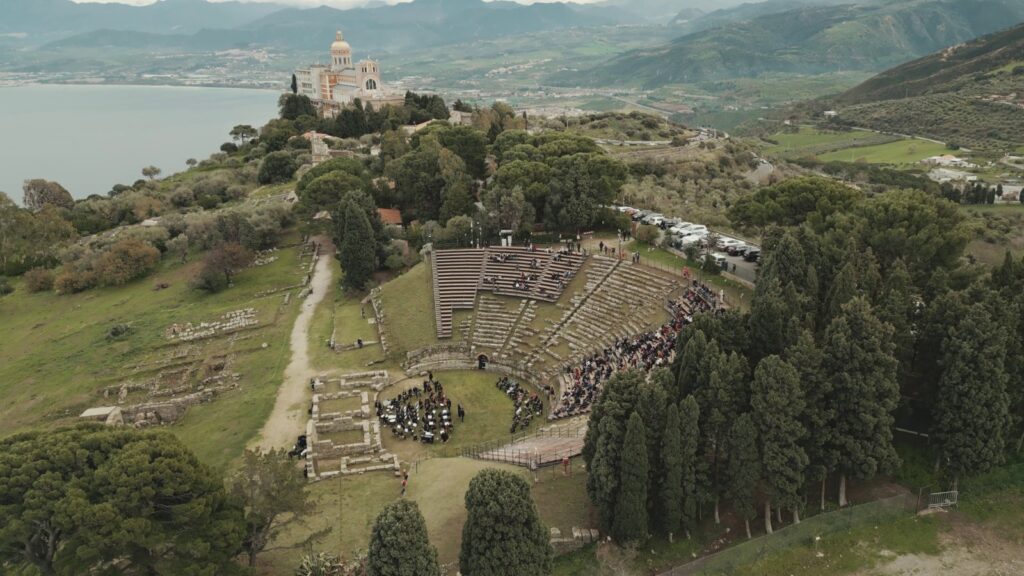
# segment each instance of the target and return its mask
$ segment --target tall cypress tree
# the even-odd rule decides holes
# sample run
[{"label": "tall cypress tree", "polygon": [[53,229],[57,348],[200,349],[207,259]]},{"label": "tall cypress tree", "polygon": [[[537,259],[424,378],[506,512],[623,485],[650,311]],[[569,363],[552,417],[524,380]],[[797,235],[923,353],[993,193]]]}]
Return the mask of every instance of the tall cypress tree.
[{"label": "tall cypress tree", "polygon": [[678,408],[675,404],[669,404],[666,411],[665,426],[662,438],[661,452],[662,472],[659,497],[660,511],[660,520],[659,524],[662,532],[666,535],[672,534],[679,530],[682,521],[683,505],[683,462],[681,426]]},{"label": "tall cypress tree", "polygon": [[367,572],[369,576],[440,576],[440,571],[437,561],[437,550],[429,543],[425,521],[416,503],[405,499],[400,499],[386,505],[377,517],[372,528],[367,561]]},{"label": "tall cypress tree", "polygon": [[757,285],[757,291],[751,304],[751,312],[748,320],[750,344],[750,361],[754,364],[765,356],[782,353],[798,337],[802,315],[800,307],[794,302],[793,285],[787,285],[786,289],[774,278],[766,279],[762,278]]},{"label": "tall cypress tree", "polygon": [[622,544],[646,540],[648,527],[647,501],[648,465],[646,442],[646,430],[643,420],[638,412],[634,412],[629,419],[621,455],[620,474],[620,486],[615,508],[615,514],[612,533],[616,541]]},{"label": "tall cypress tree", "polygon": [[772,533],[771,508],[773,503],[781,509],[787,507],[793,509],[795,522],[799,522],[800,492],[804,482],[804,472],[807,465],[807,457],[800,443],[805,433],[802,422],[803,402],[798,373],[792,366],[777,356],[769,356],[762,360],[755,369],[751,401],[752,413],[761,443],[760,450],[767,495],[764,506],[766,533]]},{"label": "tall cypress tree", "polygon": [[857,278],[857,271],[854,262],[848,261],[839,269],[832,282],[828,296],[825,325],[840,314],[843,306],[858,294]]},{"label": "tall cypress tree", "polygon": [[356,290],[362,290],[371,277],[374,270],[375,254],[376,248],[372,227],[364,211],[354,202],[346,202],[344,208],[341,212],[344,218],[344,227],[339,248],[339,258],[344,275],[342,283],[345,288]]},{"label": "tall cypress tree", "polygon": [[708,342],[704,332],[697,330],[687,338],[676,363],[676,401],[683,398],[701,386],[701,376],[706,362]]},{"label": "tall cypress tree", "polygon": [[749,402],[748,368],[745,359],[737,353],[727,355],[721,354],[716,357],[707,386],[699,391],[696,396],[701,412],[702,459],[707,465],[710,497],[714,505],[714,515],[716,524],[720,522],[719,501],[725,490],[722,474],[725,461],[726,442],[728,431],[735,419]]},{"label": "tall cypress tree", "polygon": [[638,400],[640,385],[644,378],[642,372],[632,370],[615,374],[607,383],[592,407],[582,453],[588,468],[587,489],[591,501],[598,510],[602,529],[607,532],[611,531],[619,488],[621,453],[628,418],[635,411]]},{"label": "tall cypress tree", "polygon": [[954,491],[961,475],[984,472],[1003,461],[1006,436],[1009,420],[1009,397],[1006,390],[1007,377],[1004,366],[1006,351],[1006,335],[982,303],[971,305],[967,314],[950,330],[942,345],[943,371],[934,412],[935,422],[932,432],[948,472],[952,475]]},{"label": "tall cypress tree", "polygon": [[664,474],[662,467],[661,448],[666,416],[665,407],[668,400],[668,394],[656,380],[650,379],[641,383],[638,397],[637,410],[645,426],[645,435],[646,453],[648,457],[648,477],[647,488],[648,500],[647,505],[648,517],[654,529],[657,523],[659,490],[661,478]]},{"label": "tall cypress tree", "polygon": [[529,484],[519,475],[498,469],[484,469],[471,480],[465,496],[467,518],[463,527],[459,564],[460,573],[466,576],[546,576],[551,570],[553,555],[547,530],[540,521],[531,494]]},{"label": "tall cypress tree", "polygon": [[787,349],[785,359],[797,369],[805,403],[805,407],[802,419],[806,432],[803,445],[809,459],[808,476],[820,480],[820,509],[825,510],[826,485],[828,477],[835,469],[838,458],[835,447],[836,443],[832,435],[835,416],[835,408],[832,403],[832,383],[824,377],[822,365],[824,358],[810,331],[804,330],[796,344]]},{"label": "tall cypress tree", "polygon": [[750,520],[756,516],[756,490],[761,478],[761,461],[757,445],[757,431],[750,414],[743,414],[735,420],[729,434],[729,447],[730,455],[727,472],[728,482],[728,494],[732,501],[735,512],[744,519],[747,537],[751,538]]},{"label": "tall cypress tree", "polygon": [[681,456],[682,466],[683,504],[682,524],[688,538],[692,529],[697,525],[699,508],[702,497],[700,492],[704,473],[703,464],[699,456],[700,434],[700,412],[698,403],[693,396],[687,396],[681,403],[679,408],[682,444]]},{"label": "tall cypress tree", "polygon": [[893,469],[898,465],[899,459],[892,443],[893,412],[899,402],[899,389],[896,376],[897,368],[892,340],[892,327],[879,321],[865,298],[858,296],[843,306],[841,314],[829,325],[824,338],[824,377],[832,383],[830,403],[836,411],[831,436],[832,447],[838,457],[837,468],[840,474],[839,506],[846,506],[845,490],[847,478],[868,479]]}]

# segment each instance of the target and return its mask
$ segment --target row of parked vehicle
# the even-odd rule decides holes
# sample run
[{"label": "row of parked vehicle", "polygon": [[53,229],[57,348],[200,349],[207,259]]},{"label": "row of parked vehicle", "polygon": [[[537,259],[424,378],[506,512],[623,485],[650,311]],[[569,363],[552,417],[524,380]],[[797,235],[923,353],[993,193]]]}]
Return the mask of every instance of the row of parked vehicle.
[{"label": "row of parked vehicle", "polygon": [[[760,247],[735,238],[721,235],[713,235],[706,225],[687,222],[677,218],[667,217],[660,213],[620,205],[617,210],[625,214],[629,214],[633,221],[642,224],[657,226],[666,231],[670,238],[669,245],[681,250],[693,245],[703,248],[710,248],[722,251],[711,254],[718,260],[720,256],[724,268],[725,264],[725,254],[742,257],[749,262],[758,262],[760,258]],[[709,242],[714,237],[714,245],[710,247]]]}]

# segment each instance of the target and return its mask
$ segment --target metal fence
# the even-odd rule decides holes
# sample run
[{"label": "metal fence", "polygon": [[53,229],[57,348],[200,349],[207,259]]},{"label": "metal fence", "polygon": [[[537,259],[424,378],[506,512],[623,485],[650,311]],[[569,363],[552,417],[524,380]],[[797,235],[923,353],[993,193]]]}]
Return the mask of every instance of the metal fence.
[{"label": "metal fence", "polygon": [[776,530],[770,535],[764,535],[735,545],[718,552],[663,572],[659,576],[727,575],[736,573],[741,567],[749,568],[763,558],[779,552],[799,547],[814,549],[831,535],[855,528],[914,514],[917,507],[917,496],[912,494],[901,494],[895,496],[830,512],[825,512],[806,518],[800,524],[791,524]]},{"label": "metal fence", "polygon": [[561,463],[565,458],[571,458],[579,455],[583,445],[553,450],[540,450],[525,447],[521,444],[532,439],[549,438],[581,439],[585,436],[587,428],[584,424],[575,426],[551,426],[527,433],[512,434],[508,440],[498,440],[476,444],[460,449],[456,455],[481,460],[503,462],[522,466],[532,469],[536,469]]}]

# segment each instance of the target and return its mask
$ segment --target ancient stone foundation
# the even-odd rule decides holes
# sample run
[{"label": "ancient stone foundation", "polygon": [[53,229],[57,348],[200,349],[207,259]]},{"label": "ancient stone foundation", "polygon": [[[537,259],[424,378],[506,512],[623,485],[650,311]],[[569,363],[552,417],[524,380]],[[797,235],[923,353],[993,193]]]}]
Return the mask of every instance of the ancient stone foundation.
[{"label": "ancient stone foundation", "polygon": [[383,470],[397,472],[400,468],[399,458],[383,449],[380,427],[373,409],[379,393],[391,383],[386,370],[348,374],[333,379],[315,378],[312,384],[314,394],[307,429],[306,473],[311,482],[342,475],[359,474]]}]

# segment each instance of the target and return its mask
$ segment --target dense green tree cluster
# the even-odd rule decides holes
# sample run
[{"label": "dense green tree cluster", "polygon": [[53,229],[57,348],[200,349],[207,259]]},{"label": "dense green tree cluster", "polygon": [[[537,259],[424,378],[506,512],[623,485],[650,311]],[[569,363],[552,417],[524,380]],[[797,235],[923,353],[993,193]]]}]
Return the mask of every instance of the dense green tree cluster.
[{"label": "dense green tree cluster", "polygon": [[221,479],[200,462],[171,434],[87,426],[69,429],[19,434],[0,441],[0,563],[8,567],[34,567],[40,574],[125,573],[177,575],[233,574],[245,532],[242,507],[227,496]]},{"label": "dense green tree cluster", "polygon": [[[764,190],[735,210],[738,216],[765,230],[765,255],[750,312],[700,316],[680,334],[671,371],[617,374],[609,380],[593,406],[583,454],[589,465],[588,494],[598,509],[602,527],[622,542],[641,539],[647,531],[663,534],[690,530],[699,517],[726,501],[749,524],[761,502],[767,532],[787,509],[797,523],[814,484],[820,483],[822,509],[831,483],[840,506],[847,504],[847,484],[890,473],[901,464],[892,440],[898,409],[904,399],[927,411],[918,427],[932,435],[940,467],[954,486],[958,478],[990,469],[1024,441],[1022,368],[1024,262],[1010,257],[990,275],[961,264],[966,239],[962,218],[951,203],[921,191],[897,191],[868,197],[829,181],[802,179]],[[638,419],[648,442],[646,449],[637,445]],[[652,410],[647,403],[667,403],[667,410]],[[631,524],[647,518],[646,532]],[[636,479],[641,472],[647,472],[646,487]]]}]

